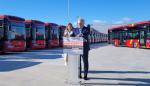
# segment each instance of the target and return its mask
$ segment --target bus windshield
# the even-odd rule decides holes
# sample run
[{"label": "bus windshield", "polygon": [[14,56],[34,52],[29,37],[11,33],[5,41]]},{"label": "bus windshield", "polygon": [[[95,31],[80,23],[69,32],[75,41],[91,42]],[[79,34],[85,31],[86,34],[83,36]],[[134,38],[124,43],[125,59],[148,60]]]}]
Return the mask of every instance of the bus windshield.
[{"label": "bus windshield", "polygon": [[58,29],[56,26],[53,26],[51,29],[51,34],[52,32],[51,36],[52,34],[52,39],[54,40],[59,38],[59,34]]},{"label": "bus windshield", "polygon": [[25,24],[22,22],[11,22],[10,25],[8,33],[8,39],[22,40],[25,40]]},{"label": "bus windshield", "polygon": [[128,32],[127,35],[127,39],[132,39],[132,34],[133,36],[132,32]]},{"label": "bus windshield", "polygon": [[36,26],[36,36],[38,40],[44,40],[45,38],[45,27],[43,26]]},{"label": "bus windshield", "polygon": [[150,32],[147,33],[147,38],[149,38],[150,40]]},{"label": "bus windshield", "polygon": [[1,26],[0,29],[0,41],[4,36],[4,30]]},{"label": "bus windshield", "polygon": [[54,31],[55,38],[58,39],[59,38],[58,29],[59,28],[55,28]]}]

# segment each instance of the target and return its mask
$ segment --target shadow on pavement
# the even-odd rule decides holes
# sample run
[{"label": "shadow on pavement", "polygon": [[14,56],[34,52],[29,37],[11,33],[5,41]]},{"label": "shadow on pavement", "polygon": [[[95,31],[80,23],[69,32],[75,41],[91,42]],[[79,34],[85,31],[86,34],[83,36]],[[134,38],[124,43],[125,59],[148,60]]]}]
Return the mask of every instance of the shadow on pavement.
[{"label": "shadow on pavement", "polygon": [[[108,79],[108,83],[104,83],[103,82],[99,83],[100,81],[98,81],[98,83],[88,82],[86,83],[81,84],[84,86],[88,86],[103,85],[101,86],[106,85],[114,85],[112,86],[117,85],[125,85],[129,86],[127,85],[138,86],[150,86],[150,78],[139,78],[141,77],[137,78],[105,78],[99,77],[101,78],[97,77],[89,77],[91,81],[92,80],[103,80],[101,81],[105,80],[107,81],[105,82],[107,82]],[[135,74],[133,73],[138,74],[150,74],[150,72],[142,71],[89,71],[89,73],[93,74],[97,73],[95,74],[100,73],[108,73],[123,74]],[[110,82],[110,80],[121,81],[119,84],[119,82],[117,83]]]},{"label": "shadow on pavement", "polygon": [[48,52],[53,53],[63,53],[63,48],[58,48],[54,49],[48,49],[36,50],[31,50],[26,52],[45,52],[50,53]]},{"label": "shadow on pavement", "polygon": [[110,44],[107,43],[98,43],[94,44],[91,44],[90,47],[91,49],[95,49],[107,46]]},{"label": "shadow on pavement", "polygon": [[119,85],[123,86],[121,85],[126,86],[150,86],[150,84],[142,84],[138,83],[140,84],[128,83],[113,83],[115,84],[111,83],[84,83],[80,85],[83,86],[96,86],[94,85],[99,86],[104,86],[102,85],[109,86],[107,85],[114,86],[119,86],[117,85],[121,86]]},{"label": "shadow on pavement", "polygon": [[142,71],[96,71],[92,70],[94,71],[89,71],[89,73],[94,73],[92,74],[99,73],[113,73],[124,74],[128,73],[126,74],[133,73],[137,73],[144,74],[148,74],[149,73],[150,75],[150,72]]},{"label": "shadow on pavement", "polygon": [[4,72],[11,71],[15,70],[29,67],[40,64],[42,62],[38,62],[24,61],[0,61],[0,72]]},{"label": "shadow on pavement", "polygon": [[62,58],[62,55],[59,55],[55,54],[57,55],[53,54],[48,54],[36,53],[32,54],[34,53],[30,53],[26,54],[16,54],[13,56],[14,55],[9,55],[2,57],[4,56],[0,56],[0,60],[5,60],[18,59],[53,59]]},{"label": "shadow on pavement", "polygon": [[62,49],[60,50],[37,50],[33,51],[29,52],[31,51],[25,52],[10,52],[3,55],[0,55],[0,60],[4,60],[15,59],[53,59],[62,58],[63,49],[62,51]]}]

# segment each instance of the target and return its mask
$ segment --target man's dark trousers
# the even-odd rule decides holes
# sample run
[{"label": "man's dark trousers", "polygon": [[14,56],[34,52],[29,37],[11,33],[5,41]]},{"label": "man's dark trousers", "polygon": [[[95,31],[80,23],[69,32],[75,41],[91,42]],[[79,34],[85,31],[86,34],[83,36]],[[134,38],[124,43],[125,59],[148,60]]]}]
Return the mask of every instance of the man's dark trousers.
[{"label": "man's dark trousers", "polygon": [[82,67],[81,60],[83,60],[84,70],[84,77],[87,77],[89,66],[88,56],[89,52],[89,47],[88,46],[90,45],[85,44],[83,50],[83,55],[80,56],[80,67],[79,71],[80,69],[79,77],[81,77]]}]

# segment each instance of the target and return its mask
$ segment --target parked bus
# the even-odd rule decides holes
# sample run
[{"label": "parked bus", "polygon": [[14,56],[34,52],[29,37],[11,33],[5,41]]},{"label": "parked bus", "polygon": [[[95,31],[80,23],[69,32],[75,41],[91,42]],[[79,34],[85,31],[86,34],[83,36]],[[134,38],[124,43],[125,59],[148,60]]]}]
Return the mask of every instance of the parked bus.
[{"label": "parked bus", "polygon": [[46,39],[47,47],[50,48],[59,47],[59,26],[57,24],[53,23],[47,23],[45,24],[46,26]]},{"label": "parked bus", "polygon": [[126,36],[124,37],[125,36],[120,34],[124,34],[126,31],[125,29],[124,31],[124,26],[117,26],[119,27],[112,28],[108,30],[108,32],[109,36],[108,34],[109,43],[111,43],[118,47],[118,46],[122,45],[126,45],[126,39],[123,39],[127,37]]},{"label": "parked bus", "polygon": [[24,51],[26,46],[25,37],[25,22],[24,24],[25,19],[23,18],[18,17],[14,16],[6,15],[0,15],[0,52],[2,53],[16,51]]},{"label": "parked bus", "polygon": [[130,24],[114,28],[108,30],[109,35],[108,40],[109,38],[109,43],[113,43],[116,46],[123,46],[137,48],[149,48],[150,43],[149,42],[150,36],[149,38],[150,33],[150,29],[149,31],[150,26],[150,22],[148,21],[144,22],[139,22],[134,24]]},{"label": "parked bus", "polygon": [[[139,46],[142,48],[150,48],[150,21],[144,21],[146,22],[141,22],[135,23],[136,29],[138,30],[138,34]],[[138,44],[138,43],[137,42],[137,44]]]},{"label": "parked bus", "polygon": [[63,47],[63,39],[64,33],[66,26],[60,26],[59,29],[59,46],[62,47]]},{"label": "parked bus", "polygon": [[26,24],[26,35],[27,49],[41,49],[45,48],[46,45],[45,40],[45,23],[37,20],[25,20]]}]

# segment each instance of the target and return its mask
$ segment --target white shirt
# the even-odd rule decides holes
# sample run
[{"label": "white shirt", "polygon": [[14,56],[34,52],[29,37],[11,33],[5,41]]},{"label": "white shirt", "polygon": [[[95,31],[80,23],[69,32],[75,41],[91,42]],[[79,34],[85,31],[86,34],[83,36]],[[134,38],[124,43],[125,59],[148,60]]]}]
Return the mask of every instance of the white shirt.
[{"label": "white shirt", "polygon": [[79,29],[80,34],[82,34],[82,29]]},{"label": "white shirt", "polygon": [[69,36],[70,37],[73,33],[73,31],[68,32],[70,31],[65,31],[64,34],[65,36]]}]

